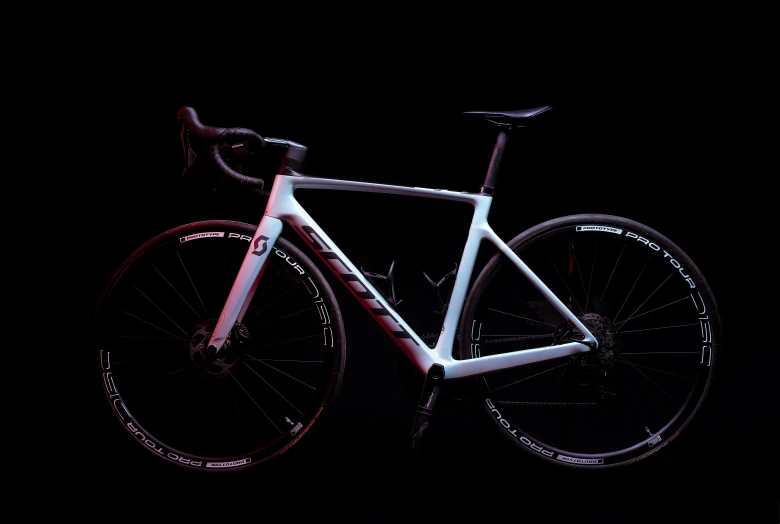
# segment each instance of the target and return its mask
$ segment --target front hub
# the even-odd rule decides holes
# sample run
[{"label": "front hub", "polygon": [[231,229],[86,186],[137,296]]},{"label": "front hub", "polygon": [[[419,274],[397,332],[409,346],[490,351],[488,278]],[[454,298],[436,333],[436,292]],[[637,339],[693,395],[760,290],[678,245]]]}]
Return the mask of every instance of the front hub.
[{"label": "front hub", "polygon": [[222,349],[215,355],[210,353],[207,347],[215,326],[216,322],[212,320],[207,320],[196,325],[190,340],[189,350],[191,359],[197,370],[204,375],[216,378],[220,378],[228,376],[233,366],[239,361],[241,353],[238,348],[239,344],[234,344],[231,337],[227,339]]}]

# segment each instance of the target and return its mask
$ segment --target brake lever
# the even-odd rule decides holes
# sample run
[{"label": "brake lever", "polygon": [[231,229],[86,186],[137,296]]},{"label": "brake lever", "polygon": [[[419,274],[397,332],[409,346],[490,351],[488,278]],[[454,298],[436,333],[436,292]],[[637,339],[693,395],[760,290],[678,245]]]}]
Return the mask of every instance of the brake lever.
[{"label": "brake lever", "polygon": [[183,127],[182,130],[181,137],[184,159],[184,168],[182,172],[183,175],[187,173],[187,171],[193,167],[197,158],[197,156],[190,144],[189,138],[189,134]]},{"label": "brake lever", "polygon": [[241,156],[250,154],[252,155],[256,154],[249,148],[249,141],[246,141],[233,144],[224,144],[220,146],[221,152],[229,152],[237,156]]}]

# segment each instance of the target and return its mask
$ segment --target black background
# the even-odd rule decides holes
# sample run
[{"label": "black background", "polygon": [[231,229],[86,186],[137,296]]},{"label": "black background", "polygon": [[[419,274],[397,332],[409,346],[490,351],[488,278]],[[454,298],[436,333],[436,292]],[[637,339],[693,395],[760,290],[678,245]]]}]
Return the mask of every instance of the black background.
[{"label": "black background", "polygon": [[[344,312],[348,343],[345,382],[335,404],[307,445],[277,465],[227,476],[181,471],[149,456],[122,431],[104,400],[94,372],[90,422],[94,427],[88,453],[96,482],[108,498],[130,493],[181,493],[232,501],[250,494],[270,504],[290,495],[331,495],[321,510],[324,515],[371,501],[364,520],[374,520],[371,511],[408,513],[408,500],[434,514],[458,503],[521,517],[542,513],[584,517],[614,515],[627,522],[642,514],[714,515],[722,508],[738,508],[747,516],[776,484],[775,431],[777,406],[771,401],[776,341],[759,343],[758,335],[775,328],[761,325],[765,290],[776,278],[755,276],[759,266],[776,269],[775,256],[758,244],[768,226],[760,176],[742,156],[743,127],[725,119],[722,107],[702,95],[718,78],[683,66],[660,75],[641,71],[604,78],[558,75],[554,84],[540,70],[501,76],[488,68],[472,72],[426,68],[338,66],[326,63],[310,68],[282,68],[274,75],[241,69],[227,81],[203,68],[172,66],[163,72],[133,69],[104,80],[110,97],[102,99],[106,160],[92,181],[84,208],[91,233],[85,279],[89,314],[114,269],[142,242],[171,227],[197,219],[235,219],[257,224],[264,204],[226,191],[211,193],[193,188],[183,176],[177,110],[185,104],[194,107],[205,125],[250,127],[262,135],[293,140],[308,145],[307,175],[478,192],[484,177],[497,131],[459,113],[470,110],[508,110],[553,105],[510,139],[489,222],[505,241],[540,221],[568,214],[594,212],[626,216],[653,227],[679,245],[701,269],[720,305],[725,340],[708,404],[676,442],[651,458],[627,469],[590,472],[556,468],[512,447],[474,406],[443,402],[434,422],[429,451],[415,467],[403,461],[417,397],[398,375],[400,352],[336,281],[330,280]],[[399,296],[406,301],[397,309],[418,333],[435,331],[442,319],[429,312],[436,305],[420,271],[439,278],[459,260],[471,209],[410,198],[319,192],[316,199],[301,196],[310,212],[355,264],[382,273],[396,259]],[[299,503],[281,511],[291,519],[311,508]],[[425,499],[426,489],[453,499]]]}]

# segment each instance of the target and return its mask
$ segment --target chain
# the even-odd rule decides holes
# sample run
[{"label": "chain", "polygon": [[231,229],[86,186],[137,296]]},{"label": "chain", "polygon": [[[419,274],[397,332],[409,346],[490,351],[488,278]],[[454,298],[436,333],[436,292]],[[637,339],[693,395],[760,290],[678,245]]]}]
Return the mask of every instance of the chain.
[{"label": "chain", "polygon": [[512,405],[535,406],[572,406],[595,405],[600,405],[596,402],[555,402],[533,401],[496,401],[495,404]]},{"label": "chain", "polygon": [[[600,405],[600,403],[592,402],[572,402],[568,403],[564,402],[555,402],[533,401],[495,401],[496,404],[507,405],[537,406],[575,406],[596,405]],[[474,399],[470,398],[453,397],[455,401],[466,402],[474,402]]]},{"label": "chain", "polygon": [[[527,340],[537,339],[554,338],[554,336],[550,334],[540,334],[536,335],[524,335],[513,337],[494,339],[483,339],[481,344],[489,344]],[[429,341],[436,341],[440,335],[439,333],[428,333],[419,336],[424,342],[429,343]]]},{"label": "chain", "polygon": [[554,338],[554,336],[550,334],[540,334],[538,335],[525,335],[513,337],[494,339],[484,339],[480,342],[483,344],[490,344],[506,342],[511,342],[515,341],[537,339]]}]

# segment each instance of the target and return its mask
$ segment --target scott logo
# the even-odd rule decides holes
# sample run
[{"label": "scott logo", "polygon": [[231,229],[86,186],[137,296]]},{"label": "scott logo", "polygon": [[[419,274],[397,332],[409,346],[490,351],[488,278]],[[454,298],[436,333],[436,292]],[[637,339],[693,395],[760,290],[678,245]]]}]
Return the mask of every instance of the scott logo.
[{"label": "scott logo", "polygon": [[375,317],[389,317],[396,324],[390,327],[390,331],[396,338],[411,340],[415,345],[419,346],[416,340],[411,336],[390,311],[383,306],[376,298],[374,294],[361,282],[359,277],[353,273],[335,252],[331,251],[329,246],[319,236],[313,228],[307,225],[302,225],[299,233],[306,241],[310,243],[320,257],[330,268],[364,304]]},{"label": "scott logo", "polygon": [[[258,236],[254,243],[254,249],[252,252],[252,254],[259,256],[265,253],[267,249],[267,243],[268,237],[262,235]],[[259,246],[262,241],[262,247],[260,248]]]}]

